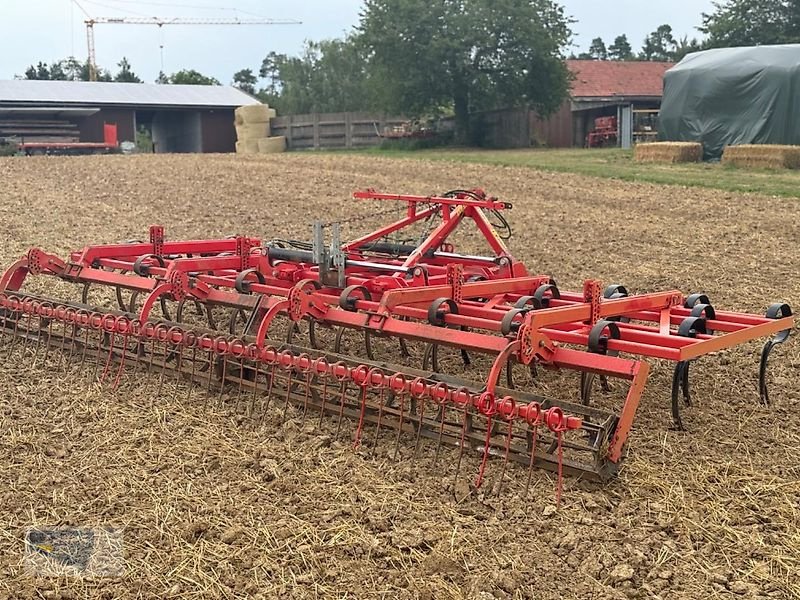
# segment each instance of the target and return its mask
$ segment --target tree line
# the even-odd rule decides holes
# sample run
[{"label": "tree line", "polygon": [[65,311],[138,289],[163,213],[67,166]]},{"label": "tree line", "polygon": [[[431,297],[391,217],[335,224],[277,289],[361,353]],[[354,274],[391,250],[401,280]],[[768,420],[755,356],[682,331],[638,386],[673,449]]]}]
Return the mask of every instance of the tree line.
[{"label": "tree line", "polygon": [[[72,57],[48,63],[40,61],[35,65],[31,65],[24,71],[24,79],[32,80],[90,81],[90,65],[88,60],[84,62]],[[170,75],[160,73],[155,83],[166,84],[216,85],[221,85],[220,81],[212,77],[206,76],[195,70],[182,70]],[[143,83],[142,79],[133,71],[130,62],[124,57],[117,65],[118,69],[115,73],[100,67],[96,68],[96,80],[102,82]]]},{"label": "tree line", "polygon": [[618,35],[611,44],[607,46],[602,37],[597,37],[592,40],[587,51],[577,55],[573,54],[570,58],[589,60],[642,61],[655,61],[678,62],[688,54],[704,49],[697,38],[689,39],[687,35],[680,39],[674,37],[672,27],[668,24],[663,24],[645,38],[642,48],[638,53],[634,52],[626,34]]},{"label": "tree line", "polygon": [[706,37],[689,39],[687,35],[677,40],[669,23],[661,25],[646,37],[639,52],[634,52],[626,34],[617,36],[608,47],[601,37],[594,38],[587,51],[571,58],[605,60],[679,61],[691,52],[716,48],[760,45],[791,44],[800,42],[800,0],[727,0],[713,3],[714,11],[702,14],[702,24],[696,28]]},{"label": "tree line", "polygon": [[[366,0],[354,31],[339,39],[306,42],[298,56],[270,52],[257,68],[241,68],[232,77],[233,85],[271,105],[284,114],[370,110],[417,116],[455,115],[458,142],[469,141],[469,116],[471,112],[515,105],[528,105],[545,117],[558,108],[569,95],[571,76],[564,61],[572,40],[571,21],[557,0],[442,0],[433,4],[427,0]],[[694,50],[743,45],[792,43],[800,41],[800,0],[719,0],[696,28],[704,37],[676,39],[671,26],[664,23],[647,36],[640,51],[635,53],[626,35],[618,35],[608,47],[599,36],[579,58],[602,60],[678,60]],[[88,65],[71,58],[56,63],[32,65],[24,75],[31,79],[88,79]],[[158,83],[220,84],[217,80],[192,70],[159,76]],[[124,58],[114,73],[100,68],[99,79],[106,81],[141,81]]]}]

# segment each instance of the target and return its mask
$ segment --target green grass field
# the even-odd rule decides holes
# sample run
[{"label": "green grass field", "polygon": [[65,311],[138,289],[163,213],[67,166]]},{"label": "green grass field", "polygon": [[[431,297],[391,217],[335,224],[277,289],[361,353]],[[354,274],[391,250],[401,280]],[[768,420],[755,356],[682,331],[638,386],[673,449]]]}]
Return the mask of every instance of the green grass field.
[{"label": "green grass field", "polygon": [[707,187],[735,192],[752,192],[770,195],[796,198],[800,197],[800,171],[779,170],[775,171],[741,169],[713,163],[691,164],[642,164],[632,161],[632,151],[616,149],[545,149],[501,150],[460,149],[393,150],[389,149],[371,149],[364,152],[390,157],[448,161],[533,168],[538,170],[573,173],[591,176],[661,184]]}]

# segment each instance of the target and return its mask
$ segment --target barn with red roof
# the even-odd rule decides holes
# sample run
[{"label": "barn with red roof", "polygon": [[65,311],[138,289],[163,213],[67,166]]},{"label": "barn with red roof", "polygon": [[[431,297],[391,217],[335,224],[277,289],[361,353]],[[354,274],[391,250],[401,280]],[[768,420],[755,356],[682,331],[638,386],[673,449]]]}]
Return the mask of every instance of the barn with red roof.
[{"label": "barn with red roof", "polygon": [[573,76],[571,97],[551,118],[543,119],[531,114],[530,132],[531,144],[552,147],[580,147],[586,145],[587,137],[595,128],[595,120],[604,117],[616,118],[617,128],[616,142],[626,148],[634,141],[654,140],[657,133],[657,117],[662,98],[664,73],[674,65],[668,62],[577,60],[568,60],[567,65]]}]

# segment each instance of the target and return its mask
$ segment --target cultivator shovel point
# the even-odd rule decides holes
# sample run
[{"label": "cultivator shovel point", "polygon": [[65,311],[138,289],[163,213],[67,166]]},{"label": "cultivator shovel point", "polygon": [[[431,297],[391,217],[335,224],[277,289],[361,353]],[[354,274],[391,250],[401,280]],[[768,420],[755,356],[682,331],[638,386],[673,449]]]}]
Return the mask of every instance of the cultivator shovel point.
[{"label": "cultivator shovel point", "polygon": [[[168,377],[192,380],[204,389],[203,402],[221,403],[261,424],[273,400],[285,420],[290,404],[302,420],[332,418],[339,436],[344,422],[352,422],[354,447],[384,447],[396,458],[410,437],[415,455],[424,450],[440,462],[444,450],[458,477],[466,454],[478,457],[474,486],[483,484],[490,462],[501,463],[496,483],[503,487],[509,461],[527,470],[528,486],[535,466],[558,472],[558,499],[562,473],[603,480],[616,475],[649,371],[645,357],[673,361],[672,414],[675,426],[681,429],[680,396],[689,401],[689,364],[703,355],[771,335],[763,350],[759,378],[760,397],[767,403],[766,365],[772,348],[786,340],[794,324],[788,304],[772,304],[763,316],[717,310],[704,295],[683,296],[679,291],[631,294],[621,285],[603,286],[591,279],[577,292],[563,291],[549,275],[533,275],[511,254],[497,228],[511,231],[502,213],[512,207],[478,190],[458,190],[439,196],[394,195],[367,191],[355,193],[354,199],[403,203],[406,213],[396,221],[353,241],[341,243],[339,225],[331,227],[332,242],[326,246],[324,226],[316,224],[312,242],[235,237],[215,240],[167,241],[162,226],[151,227],[149,240],[86,247],[64,259],[34,247],[0,278],[0,333],[9,347],[26,345],[36,364],[58,349],[70,363],[91,364],[91,380],[119,385],[123,376],[142,376],[157,397]],[[457,253],[450,237],[465,220],[491,250],[485,255]],[[77,301],[55,300],[29,289],[43,280],[77,288]],[[546,370],[579,373],[581,383],[544,395]],[[599,404],[590,402],[597,378],[604,393]],[[609,380],[627,382],[610,388]]]}]

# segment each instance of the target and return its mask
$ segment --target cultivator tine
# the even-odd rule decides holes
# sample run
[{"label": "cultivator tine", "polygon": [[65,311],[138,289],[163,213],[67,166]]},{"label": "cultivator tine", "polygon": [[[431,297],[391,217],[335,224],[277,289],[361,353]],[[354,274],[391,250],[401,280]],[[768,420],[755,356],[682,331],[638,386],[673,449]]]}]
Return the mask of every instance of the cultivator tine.
[{"label": "cultivator tine", "polygon": [[[41,335],[37,335],[36,340],[33,359],[32,366],[35,367],[38,361],[39,351],[41,347]],[[39,325],[39,331],[41,331],[41,318],[38,319]],[[29,325],[28,330],[29,332],[33,332]],[[30,326],[30,319],[29,324]]]},{"label": "cultivator tine", "polygon": [[[16,342],[19,337],[19,322],[22,314],[18,314],[16,319],[14,321],[14,328],[12,342],[11,346],[15,346],[17,342]],[[20,343],[24,346],[24,337]]]},{"label": "cultivator tine", "polygon": [[[258,396],[258,383],[260,374],[259,363],[256,359],[251,361],[250,371],[252,378],[252,392],[249,398],[245,398],[245,416],[249,418],[253,417]],[[254,352],[258,351],[256,346]]]},{"label": "cultivator tine", "polygon": [[269,406],[273,391],[276,373],[277,365],[277,360],[271,364],[272,366],[270,371],[268,389],[266,396],[266,401],[261,414],[261,424],[263,424],[264,419]]},{"label": "cultivator tine", "polygon": [[239,374],[238,379],[237,394],[234,407],[234,412],[239,414],[240,410],[240,405],[243,388],[243,384],[245,377],[245,368],[244,359],[243,357],[239,359]]},{"label": "cultivator tine", "polygon": [[419,411],[416,429],[416,437],[413,454],[415,458],[418,454],[420,445],[421,435],[424,426],[425,406],[425,395],[420,394],[414,399],[414,391],[415,384],[418,390],[420,386],[424,386],[424,381],[418,377],[411,383],[412,393],[412,411],[415,404],[416,404]]},{"label": "cultivator tine", "polygon": [[491,438],[493,426],[492,418],[496,410],[494,397],[489,393],[483,393],[480,399],[479,410],[486,418],[487,422],[485,440],[478,474],[475,480],[474,487],[480,487],[484,479],[486,467],[491,447]]},{"label": "cultivator tine", "polygon": [[151,379],[153,371],[153,367],[156,350],[156,340],[157,339],[153,338],[150,340],[149,359],[147,363],[145,389],[149,388],[149,383]]},{"label": "cultivator tine", "polygon": [[91,377],[89,380],[88,388],[98,381],[97,374],[98,368],[101,362],[101,359],[103,347],[102,341],[103,339],[103,335],[102,330],[98,330],[98,338],[95,357],[94,358],[93,367]]},{"label": "cultivator tine", "polygon": [[176,345],[177,349],[176,363],[174,384],[176,388],[176,393],[180,382],[183,371],[184,357],[183,358],[184,347],[183,343]]},{"label": "cultivator tine", "polygon": [[343,417],[348,383],[348,379],[346,375],[347,366],[344,362],[340,361],[333,365],[333,371],[334,375],[340,382],[339,402],[335,437],[338,440],[340,436],[341,426]]},{"label": "cultivator tine", "polygon": [[369,385],[369,380],[372,374],[373,370],[368,369],[365,365],[361,365],[354,370],[354,375],[358,373],[357,377],[363,377],[362,381],[355,381],[361,389],[360,394],[360,406],[353,448],[357,450],[360,446],[366,411],[367,390]]},{"label": "cultivator tine", "polygon": [[[224,408],[223,392],[227,380],[228,366],[227,354],[222,354],[221,359],[221,368],[220,377],[216,399],[216,405],[221,408]],[[226,344],[227,340],[225,340]]]},{"label": "cultivator tine", "polygon": [[[191,399],[193,386],[192,387],[191,382],[195,380],[196,373],[197,359],[197,347],[192,345],[191,366],[190,385],[187,385],[187,391],[186,400],[188,401]],[[254,387],[254,396],[255,394],[255,385]]]},{"label": "cultivator tine", "polygon": [[79,365],[78,370],[80,373],[83,369],[85,362],[87,351],[89,347],[90,330],[87,324],[84,328],[84,333],[83,346],[81,354],[81,359]]},{"label": "cultivator tine", "polygon": [[127,332],[123,337],[123,342],[121,354],[112,389],[116,390],[119,386],[121,379],[122,374],[124,370],[128,350],[129,336]]},{"label": "cultivator tine", "polygon": [[386,400],[385,395],[385,390],[382,386],[379,393],[379,401],[375,432],[373,439],[372,448],[370,455],[373,459],[377,451],[381,426],[383,425],[382,421],[384,412],[384,404]]},{"label": "cultivator tine", "polygon": [[525,490],[525,496],[527,497],[529,492],[535,461],[537,444],[538,430],[539,425],[538,420],[532,425],[532,429],[530,433],[530,456],[528,469],[528,473]]},{"label": "cultivator tine", "polygon": [[457,406],[461,403],[463,407],[462,425],[459,442],[459,450],[454,481],[458,482],[464,451],[465,439],[467,435],[469,420],[469,413],[471,405],[469,391],[467,388],[462,387],[457,390],[454,397]]},{"label": "cultivator tine", "polygon": [[[765,343],[762,350],[759,363],[759,393],[760,399],[763,405],[768,406],[770,402],[766,377],[769,357],[774,348],[779,345],[785,343],[791,333],[791,329],[786,329],[779,332]],[[792,311],[788,304],[782,303],[774,303],[767,310],[765,316],[769,319],[787,318],[792,316]]]},{"label": "cultivator tine", "polygon": [[318,427],[322,426],[326,408],[328,389],[329,365],[327,361],[323,356],[315,360],[315,371],[320,374],[318,376],[322,381],[322,390],[320,396],[320,406]]},{"label": "cultivator tine", "polygon": [[[32,321],[33,317],[31,313],[28,313],[27,317],[26,328],[26,333],[30,334],[33,331],[32,326]],[[23,339],[23,346],[26,347],[32,343],[33,343],[27,334]],[[37,340],[37,348],[38,346],[38,338]]]},{"label": "cultivator tine", "polygon": [[303,354],[299,357],[302,361],[301,374],[305,374],[303,398],[303,410],[301,418],[301,429],[304,427],[308,410],[308,406],[311,392],[311,385],[312,371],[311,371],[313,364],[311,357],[307,354]]},{"label": "cultivator tine", "polygon": [[444,384],[438,384],[432,391],[433,393],[432,398],[434,405],[438,405],[438,412],[440,416],[437,441],[434,457],[434,465],[438,465],[438,461],[445,427],[445,412],[444,399],[440,399],[436,394]]},{"label": "cultivator tine", "polygon": [[557,474],[556,495],[556,508],[560,507],[563,489],[563,434],[561,430],[556,433],[557,439],[557,453],[558,458],[557,462],[558,466]]},{"label": "cultivator tine", "polygon": [[685,403],[689,406],[690,400],[688,385],[688,361],[681,361],[676,365],[673,373],[671,397],[671,407],[673,423],[673,427],[678,431],[685,431],[680,413],[680,408],[679,397],[682,389]]},{"label": "cultivator tine", "polygon": [[214,363],[214,359],[215,353],[213,349],[209,349],[207,352],[207,365],[206,388],[206,393],[204,399],[204,410],[207,411],[208,409],[209,400],[213,394],[212,388],[214,371],[215,368]]},{"label": "cultivator tine", "polygon": [[284,404],[283,409],[281,413],[281,425],[285,424],[289,405],[290,403],[293,384],[292,377],[294,370],[290,363],[285,369],[287,378],[286,385],[286,395],[284,399]]},{"label": "cultivator tine", "polygon": [[499,479],[498,493],[502,491],[505,478],[506,469],[508,462],[513,431],[513,425],[515,417],[516,407],[516,403],[512,397],[507,396],[500,401],[500,413],[505,416],[508,426],[503,455],[503,462]]},{"label": "cultivator tine", "polygon": [[594,379],[594,373],[581,372],[580,377],[580,398],[582,404],[588,406],[590,403],[592,386]]},{"label": "cultivator tine", "polygon": [[[69,337],[68,335],[70,341],[68,354],[64,363],[64,369],[61,373],[65,373],[68,371],[73,359],[77,338],[80,331],[80,326],[76,323],[74,323],[69,326],[71,331]],[[65,323],[65,332],[67,327]],[[76,314],[76,321],[77,319],[77,312]]]}]

